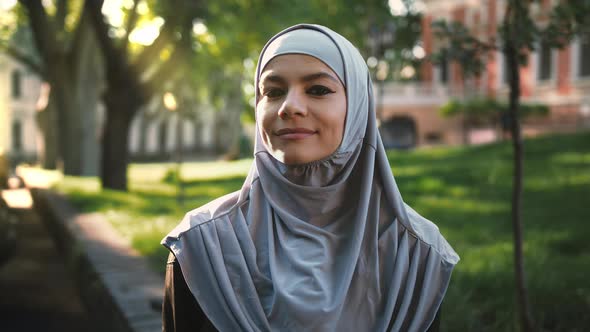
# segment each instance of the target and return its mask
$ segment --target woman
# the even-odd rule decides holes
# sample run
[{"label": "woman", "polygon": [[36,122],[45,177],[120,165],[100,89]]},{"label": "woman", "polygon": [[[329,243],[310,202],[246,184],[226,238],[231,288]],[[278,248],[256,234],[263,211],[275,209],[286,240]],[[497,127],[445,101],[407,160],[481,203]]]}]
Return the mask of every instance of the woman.
[{"label": "woman", "polygon": [[302,24],[284,30],[270,40],[261,53],[255,78],[257,131],[254,162],[242,189],[188,213],[184,219],[162,242],[172,252],[167,269],[166,293],[163,314],[165,331],[427,331],[435,319],[449,281],[452,269],[459,258],[432,223],[419,215],[403,202],[393,177],[376,125],[371,79],[364,60],[352,44],[338,34],[322,26]]}]

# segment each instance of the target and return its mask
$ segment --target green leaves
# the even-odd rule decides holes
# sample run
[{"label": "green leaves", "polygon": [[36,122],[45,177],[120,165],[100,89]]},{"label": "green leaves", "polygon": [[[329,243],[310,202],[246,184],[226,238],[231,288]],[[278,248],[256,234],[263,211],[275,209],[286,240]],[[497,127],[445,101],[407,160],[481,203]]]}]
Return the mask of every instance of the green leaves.
[{"label": "green leaves", "polygon": [[471,35],[471,33],[462,23],[439,20],[432,24],[434,34],[438,39],[441,44],[439,51],[433,54],[430,59],[434,63],[440,63],[444,59],[457,62],[461,64],[465,77],[479,76],[483,71],[485,63],[485,55],[490,51],[496,49],[496,45],[492,42],[485,42]]},{"label": "green leaves", "polygon": [[574,1],[564,1],[559,3],[554,9],[551,14],[550,23],[544,31],[545,39],[554,46],[561,48],[567,45],[568,43],[575,35],[590,36],[590,5],[590,0],[578,0]]},{"label": "green leaves", "polygon": [[[491,123],[499,119],[503,114],[507,114],[510,106],[505,102],[490,98],[471,98],[463,101],[455,100],[450,101],[439,108],[439,112],[442,116],[449,117],[459,115],[464,115],[472,122],[480,123],[485,122]],[[535,103],[527,103],[519,105],[519,117],[524,118],[534,116],[545,116],[549,114],[549,108],[547,105]]]},{"label": "green leaves", "polygon": [[[438,63],[444,58],[458,62],[462,66],[465,77],[474,76],[479,76],[482,72],[486,54],[490,51],[498,49],[505,51],[508,42],[517,50],[517,60],[519,65],[526,65],[528,58],[528,51],[534,50],[541,40],[546,43],[552,48],[561,48],[566,46],[575,35],[590,35],[590,0],[562,1],[552,9],[549,15],[549,23],[543,26],[537,23],[531,13],[532,0],[508,0],[503,10],[504,19],[499,26],[496,36],[489,41],[484,41],[475,37],[462,23],[458,22],[435,21],[432,25],[434,33],[442,45],[439,49],[431,58],[434,63]],[[496,46],[494,39],[499,40]]]},{"label": "green leaves", "polygon": [[500,25],[498,32],[501,38],[502,44],[502,48],[505,49],[509,43],[517,50],[518,54],[517,58],[520,65],[525,65],[528,57],[526,55],[527,50],[534,50],[536,42],[539,39],[540,31],[530,14],[530,10],[531,0],[507,0],[503,22]]}]

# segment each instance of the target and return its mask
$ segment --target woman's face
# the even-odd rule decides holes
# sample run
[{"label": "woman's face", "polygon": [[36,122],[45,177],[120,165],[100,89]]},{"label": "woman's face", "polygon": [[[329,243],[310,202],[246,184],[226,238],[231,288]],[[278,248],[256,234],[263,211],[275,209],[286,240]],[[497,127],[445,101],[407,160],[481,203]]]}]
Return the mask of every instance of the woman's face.
[{"label": "woman's face", "polygon": [[343,137],[347,106],[345,89],[338,77],[329,67],[315,57],[297,54],[275,56],[266,66],[261,74],[258,88],[260,92],[260,97],[257,103],[257,117],[263,142],[269,152],[278,160],[289,165],[303,164],[322,159],[327,157],[334,153],[341,143]]}]

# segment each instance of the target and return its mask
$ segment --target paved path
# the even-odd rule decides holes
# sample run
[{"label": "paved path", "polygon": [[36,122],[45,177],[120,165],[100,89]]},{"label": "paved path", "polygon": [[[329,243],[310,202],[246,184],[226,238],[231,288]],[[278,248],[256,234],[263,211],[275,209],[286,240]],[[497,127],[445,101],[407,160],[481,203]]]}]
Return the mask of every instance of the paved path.
[{"label": "paved path", "polygon": [[35,332],[39,331],[50,332],[59,332],[81,331],[96,332],[91,329],[88,316],[74,287],[73,282],[50,236],[38,216],[30,209],[20,209],[15,211],[20,219],[17,227],[18,237],[20,245],[15,256],[0,267],[0,330],[4,331]]},{"label": "paved path", "polygon": [[[127,240],[121,237],[104,217],[95,213],[80,213],[62,196],[43,189],[35,189],[35,209],[31,211],[32,199],[28,189],[20,189],[1,192],[9,206],[19,206],[22,222],[18,236],[23,245],[17,257],[0,268],[0,331],[13,331],[54,331],[52,325],[56,327],[55,331],[90,331],[85,325],[94,320],[97,329],[113,332],[161,332],[161,308],[164,281],[163,276],[151,270],[146,259],[130,246]],[[25,324],[33,324],[31,328],[21,325],[26,317],[39,316],[39,323],[29,319]],[[23,176],[25,183],[30,184],[34,176]],[[28,296],[13,302],[10,298],[19,297],[21,293]],[[55,241],[59,244],[60,256],[54,245]],[[67,272],[64,267],[66,260],[70,263]],[[86,306],[81,306],[80,293]],[[18,316],[21,308],[25,314]],[[51,233],[47,232],[45,227],[50,227]],[[88,309],[90,314],[85,313],[84,308]],[[72,329],[67,328],[71,322]]]}]

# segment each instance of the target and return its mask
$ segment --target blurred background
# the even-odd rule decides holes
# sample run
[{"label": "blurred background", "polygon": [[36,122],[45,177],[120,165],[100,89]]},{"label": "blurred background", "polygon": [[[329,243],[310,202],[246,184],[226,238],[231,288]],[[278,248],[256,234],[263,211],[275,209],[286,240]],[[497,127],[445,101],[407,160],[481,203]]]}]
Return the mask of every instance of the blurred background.
[{"label": "blurred background", "polygon": [[[79,330],[91,313],[79,298],[79,289],[68,280],[72,275],[45,211],[36,208],[27,188],[46,188],[65,196],[80,213],[96,213],[113,227],[119,236],[148,261],[155,274],[163,275],[167,253],[158,241],[179,222],[185,212],[241,187],[251,163],[254,131],[254,73],[259,52],[271,36],[294,23],[322,23],[346,37],[360,49],[373,78],[379,128],[404,199],[418,211],[435,222],[462,258],[456,269],[443,306],[442,331],[493,331],[528,330],[520,313],[529,311],[536,331],[584,331],[590,329],[590,248],[589,244],[590,196],[590,1],[512,0],[344,0],[286,1],[266,0],[168,1],[146,0],[0,0],[0,185],[3,189],[0,201],[0,291],[28,293],[28,297],[0,299],[0,320],[29,331],[59,329]],[[513,165],[520,155],[524,158],[522,200],[518,207],[523,238],[514,240]],[[523,312],[517,274],[522,267],[529,305]],[[514,244],[521,240],[524,265],[514,265]],[[38,325],[20,325],[24,317],[37,317]],[[523,153],[512,147],[524,136]]]}]

